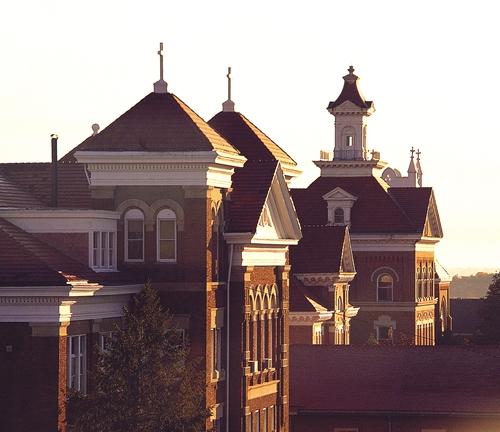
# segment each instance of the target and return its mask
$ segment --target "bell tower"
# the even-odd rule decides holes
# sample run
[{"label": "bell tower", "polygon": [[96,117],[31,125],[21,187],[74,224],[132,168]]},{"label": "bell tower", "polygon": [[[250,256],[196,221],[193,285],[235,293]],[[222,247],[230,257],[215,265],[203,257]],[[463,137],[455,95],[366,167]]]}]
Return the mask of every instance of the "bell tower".
[{"label": "bell tower", "polygon": [[367,130],[366,120],[375,110],[373,102],[365,100],[358,87],[359,76],[355,75],[353,65],[348,68],[349,73],[343,77],[344,81],[343,89],[337,99],[329,104],[327,109],[335,118],[335,143],[333,160],[353,160],[364,161],[369,160],[367,146],[367,138],[366,134]]}]

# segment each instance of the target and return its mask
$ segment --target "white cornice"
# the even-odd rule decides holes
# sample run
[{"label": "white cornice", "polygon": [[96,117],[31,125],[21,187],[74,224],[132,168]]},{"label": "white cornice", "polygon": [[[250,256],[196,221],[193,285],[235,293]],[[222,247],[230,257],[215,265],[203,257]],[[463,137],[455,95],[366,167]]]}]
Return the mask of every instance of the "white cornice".
[{"label": "white cornice", "polygon": [[76,284],[71,287],[55,286],[51,287],[0,287],[0,322],[56,323],[73,321],[119,317],[123,315],[123,308],[127,303],[131,295],[137,293],[142,289],[143,285],[102,286],[97,284]]},{"label": "white cornice", "polygon": [[25,231],[32,233],[87,233],[90,231],[116,231],[116,222],[119,218],[120,214],[114,211],[94,210],[43,209],[6,209],[0,211],[0,217],[4,218]]},{"label": "white cornice", "polygon": [[122,186],[131,185],[152,186],[156,185],[209,186],[228,188],[232,185],[231,178],[235,168],[242,167],[246,160],[244,156],[221,151],[165,152],[143,152],[78,151],[74,154],[79,163],[84,163],[90,174],[90,186]]},{"label": "white cornice", "polygon": [[99,284],[85,283],[76,283],[72,286],[34,286],[12,287],[6,286],[0,288],[0,298],[5,297],[80,297],[103,296],[107,296],[138,293],[144,285],[140,284],[112,286],[104,286]]},{"label": "white cornice", "polygon": [[380,177],[383,170],[387,167],[387,163],[380,160],[369,161],[361,160],[336,160],[334,159],[330,161],[318,160],[313,162],[321,171],[320,177]]}]

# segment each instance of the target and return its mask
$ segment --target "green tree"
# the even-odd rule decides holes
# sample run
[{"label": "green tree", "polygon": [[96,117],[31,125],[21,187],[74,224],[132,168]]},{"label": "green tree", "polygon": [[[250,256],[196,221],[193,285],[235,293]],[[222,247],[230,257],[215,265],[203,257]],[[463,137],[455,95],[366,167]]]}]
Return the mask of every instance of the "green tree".
[{"label": "green tree", "polygon": [[484,306],[482,310],[483,320],[480,329],[481,336],[480,337],[481,341],[488,344],[500,344],[500,272],[493,275],[493,280],[489,287],[485,298],[484,299]]},{"label": "green tree", "polygon": [[125,308],[123,323],[116,331],[106,350],[98,354],[97,363],[90,373],[90,390],[87,395],[71,394],[68,401],[68,422],[74,432],[190,432],[204,430],[208,412],[205,406],[205,383],[198,362],[190,359],[188,349],[182,342],[180,333],[174,330],[171,315],[163,310],[155,289],[147,283],[143,290],[133,298],[129,306]]}]

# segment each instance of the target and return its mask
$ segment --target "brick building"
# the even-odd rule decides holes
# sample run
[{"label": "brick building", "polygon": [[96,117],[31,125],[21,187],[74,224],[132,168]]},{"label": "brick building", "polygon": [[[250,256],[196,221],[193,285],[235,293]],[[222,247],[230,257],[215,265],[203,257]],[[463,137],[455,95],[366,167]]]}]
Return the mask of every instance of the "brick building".
[{"label": "brick building", "polygon": [[94,343],[103,345],[122,315],[122,309],[132,294],[138,292],[147,278],[158,289],[162,302],[175,316],[177,327],[189,335],[193,354],[205,358],[206,404],[212,413],[206,428],[221,431],[288,431],[288,326],[289,276],[288,245],[296,245],[302,234],[286,183],[300,172],[292,159],[243,115],[234,111],[234,104],[230,99],[223,104],[223,111],[207,123],[168,89],[163,77],[153,85],[155,90],[101,131],[94,125],[92,135],[58,161],[56,154],[57,137],[53,137],[53,163],[0,163],[0,358],[2,378],[0,429],[12,431],[65,431],[65,401],[67,388],[87,391],[87,373],[92,364]]},{"label": "brick building", "polygon": [[[304,232],[329,226],[348,226],[356,273],[352,281],[344,280],[349,293],[349,302],[360,311],[350,326],[350,341],[354,344],[363,344],[373,337],[382,342],[434,345],[436,330],[439,334],[450,327],[449,298],[449,282],[438,280],[436,272],[435,246],[443,236],[438,210],[432,189],[422,186],[422,173],[419,150],[415,164],[413,148],[407,178],[381,160],[380,153],[367,149],[367,119],[375,110],[373,102],[365,100],[358,88],[358,78],[350,66],[348,75],[344,76],[344,86],[338,98],[329,104],[328,110],[335,118],[335,144],[333,153],[322,150],[320,160],[314,162],[321,169],[320,176],[305,189],[293,189],[292,194]],[[333,235],[318,236],[315,248],[321,251],[331,247],[330,243],[337,241]],[[316,270],[317,274],[308,276],[319,280],[322,272],[331,271],[323,267]],[[292,263],[294,251],[303,248],[302,243],[292,251]]]},{"label": "brick building", "polygon": [[496,348],[448,346],[421,346],[403,347],[393,346],[363,347],[292,345],[290,352],[291,367],[290,418],[291,430],[301,432],[481,432],[500,432],[500,350]]}]

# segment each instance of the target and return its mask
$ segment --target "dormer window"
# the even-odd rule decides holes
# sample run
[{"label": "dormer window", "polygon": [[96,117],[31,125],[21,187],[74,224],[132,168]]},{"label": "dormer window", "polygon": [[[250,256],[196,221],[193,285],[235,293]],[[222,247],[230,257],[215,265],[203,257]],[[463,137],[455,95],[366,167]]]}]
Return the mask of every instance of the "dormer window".
[{"label": "dormer window", "polygon": [[338,187],[323,196],[323,199],[327,202],[328,220],[328,224],[333,225],[350,225],[351,219],[351,209],[358,198],[339,187]]},{"label": "dormer window", "polygon": [[345,223],[344,210],[343,208],[336,208],[334,212],[334,223],[335,225],[339,224],[340,225]]},{"label": "dormer window", "polygon": [[144,214],[138,209],[130,209],[125,214],[125,261],[134,262],[140,262],[144,261]]}]

